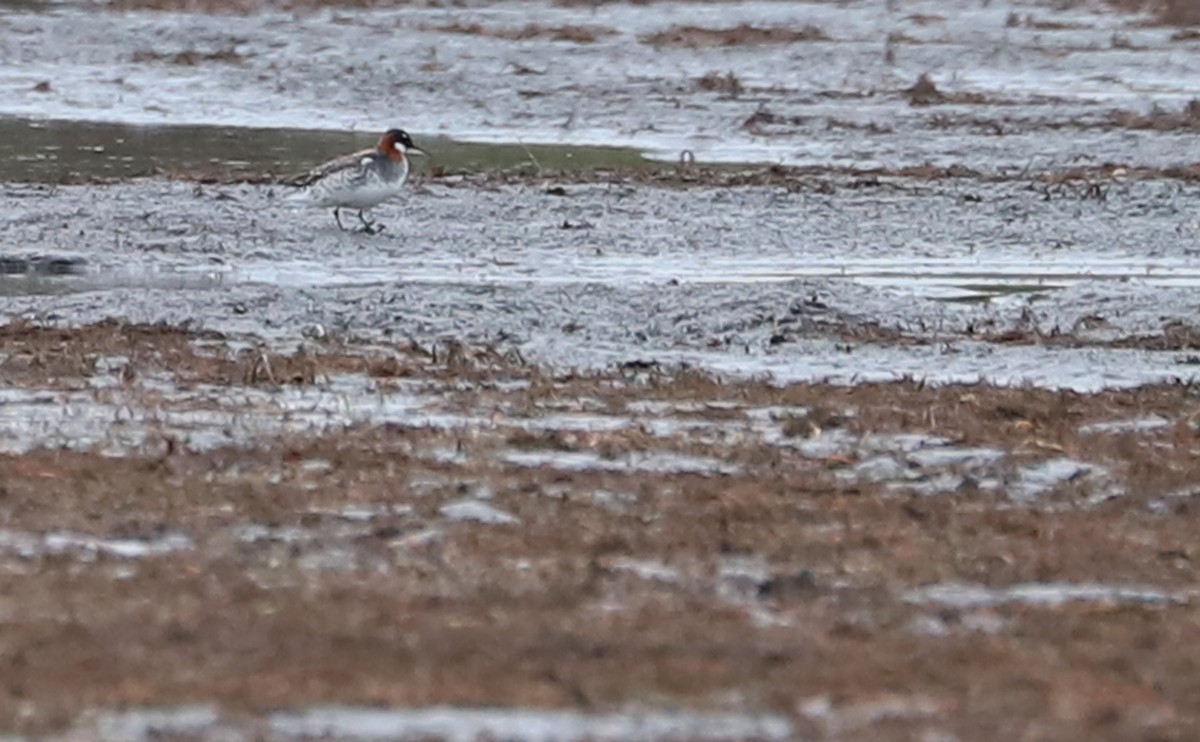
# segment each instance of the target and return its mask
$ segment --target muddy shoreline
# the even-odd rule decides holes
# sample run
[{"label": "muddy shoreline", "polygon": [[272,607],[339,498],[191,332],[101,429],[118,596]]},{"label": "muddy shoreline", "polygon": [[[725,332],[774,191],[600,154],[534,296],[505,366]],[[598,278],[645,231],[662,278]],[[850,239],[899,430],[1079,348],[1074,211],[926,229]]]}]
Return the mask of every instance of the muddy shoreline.
[{"label": "muddy shoreline", "polygon": [[782,381],[921,379],[933,382],[984,380],[1085,390],[1191,378],[1198,331],[1191,294],[1200,274],[1188,205],[1197,196],[1193,183],[1159,179],[1111,182],[1101,200],[1082,190],[1050,191],[1036,180],[990,183],[969,179],[840,178],[796,185],[662,187],[640,180],[583,183],[548,178],[535,183],[421,176],[404,202],[377,210],[388,230],[376,237],[339,232],[328,213],[289,208],[280,186],[139,180],[100,186],[7,185],[3,191],[11,207],[3,240],[7,258],[1,307],[8,316],[71,326],[112,318],[262,335],[282,344],[327,336],[498,344],[550,366],[600,369],[623,363],[689,364],[742,377],[768,373]]},{"label": "muddy shoreline", "polygon": [[[1200,117],[1196,36],[1181,3],[777,2],[418,2],[182,0],[0,3],[0,733],[24,740],[554,739],[741,740],[1195,739],[1200,733],[1197,549],[1200,351],[1200,165],[1190,148]],[[340,232],[329,213],[290,207],[283,178],[401,125],[432,153],[402,198],[376,209],[381,235]]]},{"label": "muddy shoreline", "polygon": [[[927,166],[1011,174],[1119,164],[1160,169],[1193,166],[1188,143],[1195,128],[1195,37],[1155,16],[1150,6],[1131,14],[1104,4],[985,6],[966,0],[927,0],[904,5],[743,2],[732,15],[724,3],[582,4],[509,1],[447,8],[410,4],[388,7],[303,6],[246,13],[156,12],[154,3],[57,3],[43,8],[7,7],[0,16],[9,63],[0,75],[0,114],[124,123],[378,132],[396,124],[424,136],[475,142],[621,147],[674,163],[686,149],[702,164],[749,162],[806,166],[897,170]],[[166,11],[203,11],[207,4],[185,3]]]}]

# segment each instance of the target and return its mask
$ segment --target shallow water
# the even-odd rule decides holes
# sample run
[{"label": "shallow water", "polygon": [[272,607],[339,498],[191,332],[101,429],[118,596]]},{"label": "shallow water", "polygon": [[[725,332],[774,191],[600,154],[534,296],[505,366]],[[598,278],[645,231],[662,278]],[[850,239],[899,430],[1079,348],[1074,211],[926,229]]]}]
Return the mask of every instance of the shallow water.
[{"label": "shallow water", "polygon": [[[851,462],[833,476],[837,486],[847,490],[883,483],[894,493],[949,497],[960,491],[1001,492],[1011,502],[1030,508],[1056,507],[1051,497],[1067,482],[1082,496],[1076,505],[1085,507],[1125,494],[1125,485],[1103,465],[1062,457],[1033,461],[997,447],[966,447],[930,432],[856,434],[846,427],[792,429],[786,423],[808,418],[803,408],[734,405],[693,409],[648,398],[622,412],[586,412],[586,402],[568,397],[575,411],[531,409],[517,398],[473,397],[486,391],[469,383],[422,380],[419,395],[402,385],[354,374],[322,376],[299,386],[252,387],[173,382],[169,376],[141,373],[131,380],[100,374],[91,378],[85,391],[0,389],[0,453],[18,454],[58,448],[113,457],[168,455],[173,449],[200,452],[251,447],[290,436],[330,436],[360,426],[385,426],[394,433],[415,434],[404,450],[410,459],[435,466],[481,460],[501,470],[545,471],[568,477],[599,473],[668,476],[738,477],[748,473],[742,458],[728,458],[728,450],[755,448],[763,455]],[[130,555],[141,547],[147,556],[162,551],[163,543],[71,541],[70,533],[40,548],[37,535],[0,535],[0,545],[32,554],[41,550]],[[443,507],[439,514],[446,520],[514,525],[514,516],[489,504],[491,490],[470,486],[470,496]],[[305,513],[360,525],[377,518],[407,515],[409,510],[358,508],[345,511],[309,510]],[[277,532],[256,524],[247,526],[252,537],[289,540],[299,536],[293,528]],[[413,492],[459,487],[461,482],[437,480],[409,482]],[[330,462],[315,458],[300,465],[300,475],[318,477],[330,469]],[[604,448],[603,440],[641,440],[637,448]],[[836,413],[848,419],[857,413],[851,407]]]},{"label": "shallow water", "polygon": [[792,725],[785,717],[738,714],[672,712],[593,715],[555,711],[430,709],[426,710],[371,711],[360,709],[331,708],[317,709],[299,714],[276,714],[271,721],[271,731],[284,737],[325,738],[344,736],[360,739],[393,739],[399,736],[431,736],[465,742],[483,737],[504,739],[557,741],[607,739],[652,741],[676,739],[719,740],[752,738],[768,740],[789,738],[792,733]]},{"label": "shallow water", "polygon": [[[295,175],[340,155],[376,145],[379,133],[320,130],[187,125],[141,125],[87,121],[0,116],[0,181],[53,183],[67,180],[106,179],[182,174],[229,179]],[[528,144],[471,144],[441,136],[416,137],[418,145],[430,155],[413,161],[418,174],[432,168],[451,173],[508,170],[581,170],[648,167],[652,164],[633,150],[618,148]]]},{"label": "shallow water", "polygon": [[[673,161],[688,149],[702,162],[774,162],[896,167],[932,163],[1013,172],[1108,162],[1172,165],[1189,160],[1189,136],[1113,123],[1123,109],[1145,114],[1155,105],[1177,112],[1200,91],[1194,40],[1175,38],[1173,28],[1147,25],[1139,15],[1104,12],[1101,4],[1062,8],[960,0],[923,0],[899,5],[878,0],[834,4],[769,2],[609,4],[600,12],[587,5],[515,1],[453,7],[339,8],[307,13],[270,11],[245,15],[106,11],[102,3],[10,4],[1,16],[0,114],[133,123],[179,123],[375,132],[396,124],[424,136],[445,136],[464,141],[621,146]],[[740,24],[789,29],[817,26],[828,39],[782,44],[654,45],[649,36],[682,25],[726,30]],[[950,100],[939,105],[911,106],[906,89],[927,72]],[[573,25],[601,30],[592,43],[556,40],[552,31]],[[531,21],[550,31],[539,38],[501,38]],[[709,75],[735,75],[736,89],[700,84]],[[453,32],[477,26],[482,33]]]},{"label": "shallow water", "polygon": [[992,589],[980,585],[952,584],[933,585],[910,591],[908,599],[912,603],[940,605],[961,608],[982,608],[1013,603],[1034,607],[1052,608],[1073,602],[1088,602],[1112,605],[1127,604],[1162,604],[1185,603],[1195,596],[1188,591],[1178,593],[1140,585],[1114,585],[1099,583],[1085,583],[1081,584],[1042,582]]},{"label": "shallow water", "polygon": [[176,533],[148,539],[127,538],[111,539],[76,533],[60,531],[38,534],[0,530],[0,552],[6,552],[25,560],[33,559],[46,555],[72,554],[84,561],[94,561],[98,555],[129,559],[158,556],[192,548],[193,544],[190,538],[182,534]]},{"label": "shallow water", "polygon": [[206,739],[241,739],[253,733],[256,739],[275,740],[313,739],[354,740],[438,739],[453,742],[469,742],[480,739],[501,739],[516,742],[570,742],[574,740],[637,740],[643,742],[665,742],[669,740],[788,740],[793,734],[791,721],[781,715],[757,715],[736,713],[636,710],[625,713],[596,714],[528,709],[473,709],[446,707],[391,709],[356,707],[325,707],[293,712],[281,711],[256,719],[225,718],[217,708],[206,706],[173,707],[94,712],[61,739],[147,740],[176,735],[199,735]]}]

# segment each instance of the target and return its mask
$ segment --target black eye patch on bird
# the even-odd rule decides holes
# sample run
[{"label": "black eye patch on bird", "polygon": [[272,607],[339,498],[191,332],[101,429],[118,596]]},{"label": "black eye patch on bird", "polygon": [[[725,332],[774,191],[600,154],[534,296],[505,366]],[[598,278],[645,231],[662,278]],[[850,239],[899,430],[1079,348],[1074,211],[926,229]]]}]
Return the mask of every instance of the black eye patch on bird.
[{"label": "black eye patch on bird", "polygon": [[391,139],[395,144],[396,148],[402,152],[420,155],[425,155],[426,153],[414,144],[409,134],[402,130],[394,129],[388,131],[385,136]]}]

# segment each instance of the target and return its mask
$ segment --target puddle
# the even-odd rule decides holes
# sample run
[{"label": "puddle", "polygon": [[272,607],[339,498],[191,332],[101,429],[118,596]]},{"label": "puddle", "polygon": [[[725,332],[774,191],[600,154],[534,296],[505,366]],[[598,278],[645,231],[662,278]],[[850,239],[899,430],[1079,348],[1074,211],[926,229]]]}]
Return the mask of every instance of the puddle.
[{"label": "puddle", "polygon": [[[266,128],[189,125],[142,125],[0,116],[0,181],[50,183],[82,179],[119,179],[179,173],[208,174],[217,177],[279,177],[301,173],[327,160],[375,145],[380,133],[283,128]],[[649,167],[652,163],[633,150],[605,147],[506,144],[475,144],[411,130],[414,140],[431,156],[417,165],[417,172],[434,165],[444,172],[491,172],[518,168],[560,170],[583,170]]]},{"label": "puddle", "polygon": [[40,534],[0,530],[0,551],[7,550],[24,559],[31,559],[48,554],[74,554],[88,562],[99,555],[128,559],[133,559],[160,555],[193,548],[191,537],[181,534],[169,534],[151,539],[119,538],[105,538],[71,532],[55,531]]},{"label": "puddle", "polygon": [[523,450],[511,450],[500,453],[500,459],[506,463],[527,467],[546,467],[568,471],[599,471],[682,474],[686,473],[732,475],[740,471],[740,467],[709,457],[670,453],[633,452],[609,458],[591,451]]},{"label": "puddle", "polygon": [[1084,435],[1107,434],[1118,434],[1145,433],[1165,429],[1173,423],[1162,416],[1153,415],[1143,418],[1095,423],[1084,425],[1079,428],[1079,433]]},{"label": "puddle", "polygon": [[[182,736],[203,739],[220,739],[223,726],[219,710],[214,706],[196,705],[171,708],[134,709],[117,712],[92,712],[86,716],[78,731],[94,734],[96,739],[105,742],[150,742],[165,737]],[[77,735],[69,733],[64,736],[64,741],[76,739]]]},{"label": "puddle", "polygon": [[1121,495],[1124,489],[1102,466],[1064,457],[1054,458],[1018,468],[1014,476],[1004,467],[1011,453],[996,448],[954,446],[947,439],[923,433],[893,435],[867,435],[860,441],[849,435],[831,436],[825,441],[808,441],[809,455],[859,457],[857,462],[836,472],[836,479],[843,486],[852,487],[861,483],[886,483],[891,490],[928,495],[944,494],[966,488],[984,491],[1002,491],[1014,502],[1030,504],[1051,494],[1061,485],[1078,482],[1087,503],[1093,504]]},{"label": "puddle", "polygon": [[[547,28],[602,27],[596,38],[523,37],[510,4],[428,7],[337,8],[336,12],[227,14],[119,12],[89,5],[9,3],[4,16],[13,48],[0,75],[0,112],[17,115],[146,123],[182,122],[231,126],[380,130],[389,125],[471,141],[626,146],[675,162],[686,149],[700,162],[751,162],[887,167],[958,164],[989,171],[1071,166],[1074,162],[1146,162],[1172,167],[1180,158],[1176,133],[1136,124],[1153,106],[1179,112],[1196,93],[1197,64],[1166,28],[1153,27],[1141,16],[1106,13],[1102,4],[1045,12],[1070,28],[1053,32],[1010,22],[1011,6],[915,0],[898,10],[863,15],[857,6],[825,3],[742,2],[736,22],[764,28],[820,28],[819,37],[794,43],[699,45],[654,42],[681,24],[703,27],[718,35],[733,23],[722,4],[624,3],[598,17],[588,4],[534,3],[538,24]],[[413,83],[380,91],[379,76],[396,73],[390,60],[411,60]],[[927,72],[939,91],[929,105],[914,105],[908,90]],[[388,38],[387,61],[365,39]],[[384,110],[403,112],[403,122],[380,120],[380,95]]]},{"label": "puddle", "polygon": [[924,468],[963,467],[969,469],[981,468],[996,463],[1008,455],[1002,451],[990,448],[945,446],[938,448],[929,448],[913,451],[906,454],[907,461]]},{"label": "puddle", "polygon": [[520,741],[561,742],[592,740],[688,740],[791,739],[793,732],[791,722],[782,716],[729,713],[704,713],[681,710],[672,712],[633,712],[622,714],[589,714],[567,711],[541,711],[514,709],[465,709],[443,708],[403,710],[376,710],[345,708],[313,709],[299,714],[276,713],[269,721],[270,732],[285,738],[313,739],[348,738],[367,740],[428,737],[463,742],[484,738]]},{"label": "puddle", "polygon": [[861,452],[884,451],[894,452],[864,458],[851,467],[837,472],[837,480],[845,486],[853,486],[860,483],[886,483],[893,489],[925,495],[934,495],[957,491],[968,484],[981,489],[993,489],[1000,486],[996,466],[1008,457],[1006,452],[993,448],[951,446],[945,439],[919,434],[894,436],[870,436],[863,442]]},{"label": "puddle", "polygon": [[376,507],[353,506],[336,509],[315,508],[306,510],[305,514],[323,517],[330,517],[353,523],[363,523],[378,519],[411,516],[414,512],[414,508],[407,505],[390,504]]},{"label": "puddle", "polygon": [[[0,387],[0,452],[19,454],[43,447],[102,452],[113,457],[156,448],[169,436],[182,448],[200,452],[227,446],[246,445],[264,436],[323,433],[361,424],[389,425],[399,429],[529,431],[544,433],[618,432],[637,428],[667,441],[681,435],[694,442],[716,441],[713,431],[746,436],[751,429],[740,421],[714,424],[668,417],[652,419],[602,415],[549,414],[541,417],[509,416],[483,410],[449,412],[441,395],[448,387],[436,382],[420,396],[393,390],[361,375],[334,375],[310,385],[277,388],[196,384],[177,385],[169,375],[140,374],[129,387],[112,374],[104,373],[88,378],[88,390],[56,391]],[[503,461],[520,465],[616,471],[734,473],[738,469],[711,458],[661,453],[638,453],[609,459],[590,451],[515,451],[502,454]],[[354,521],[399,514],[388,510],[362,509],[311,513]],[[438,462],[460,461],[462,450],[435,446],[413,453]],[[329,469],[329,462],[316,460],[303,463],[302,471],[319,473]],[[98,359],[96,369],[108,366],[119,372],[128,359]],[[434,488],[457,485],[453,482],[432,482]]]},{"label": "puddle", "polygon": [[488,504],[477,500],[470,499],[453,502],[442,506],[439,510],[440,514],[447,520],[453,522],[473,522],[491,525],[515,525],[520,523],[519,519],[511,514]]},{"label": "puddle", "polygon": [[184,390],[168,385],[154,405],[144,405],[137,390],[106,389],[66,392],[44,392],[13,388],[0,390],[0,451],[20,454],[39,447],[60,447],[83,451],[99,450],[110,455],[121,455],[163,442],[162,435],[176,437],[179,444],[197,452],[229,445],[245,445],[261,435],[278,435],[290,432],[314,433],[347,427],[356,423],[395,424],[415,428],[450,428],[487,424],[487,420],[436,412],[436,400],[401,394],[377,393],[367,387],[365,377],[335,377],[318,387],[287,387],[276,390],[241,387],[235,390],[198,384]]},{"label": "puddle", "polygon": [[118,711],[93,711],[84,715],[72,730],[54,740],[92,739],[101,742],[133,742],[180,737],[200,740],[261,739],[267,742],[308,739],[367,740],[434,739],[450,742],[474,742],[481,739],[508,740],[512,742],[583,742],[587,740],[637,740],[641,742],[765,740],[792,739],[793,725],[784,715],[738,713],[636,710],[623,713],[594,714],[572,711],[523,709],[434,707],[405,709],[342,707],[315,708],[298,712],[278,712],[259,718],[224,714],[215,706],[198,705],[173,708],[149,708]]},{"label": "puddle", "polygon": [[892,456],[877,456],[860,461],[851,468],[838,472],[838,480],[848,485],[863,482],[872,483],[915,478],[919,476]]},{"label": "puddle", "polygon": [[925,474],[909,482],[889,482],[889,488],[901,490],[927,496],[951,493],[958,491],[966,487],[971,486],[981,489],[997,489],[1000,485],[994,480],[973,480],[961,475],[949,472],[940,472],[931,474]]},{"label": "puddle", "polygon": [[232,532],[237,540],[247,543],[268,543],[295,544],[312,541],[317,538],[317,533],[296,527],[288,526],[277,527],[258,524],[243,524],[233,528]]},{"label": "puddle", "polygon": [[533,283],[561,286],[581,285],[630,280],[645,284],[668,282],[695,284],[784,284],[802,279],[851,281],[864,286],[897,290],[932,300],[989,300],[1007,297],[1017,299],[1031,291],[1010,290],[1012,281],[1039,281],[1038,293],[1086,283],[1136,281],[1151,286],[1200,287],[1200,265],[1191,261],[1159,260],[1153,273],[1148,273],[1144,260],[1118,261],[1076,253],[1073,259],[1084,266],[1069,272],[1058,271],[1041,257],[1037,272],[1011,274],[1013,257],[972,258],[975,279],[993,283],[962,286],[953,270],[962,264],[963,259],[945,259],[940,266],[930,261],[914,261],[907,257],[871,258],[844,256],[829,261],[809,256],[773,257],[769,269],[750,256],[712,255],[688,264],[670,263],[657,256],[612,255],[603,260],[580,261],[578,255],[571,255],[572,269],[561,263],[562,256],[546,255],[547,262],[527,263],[518,255],[490,265],[475,263],[467,274],[461,261],[427,262],[417,271],[406,265],[351,266],[304,261],[273,261],[268,264],[243,263],[224,272],[224,281],[229,284],[259,284],[285,287],[370,286],[399,282],[415,282],[443,285],[523,286]]},{"label": "puddle", "polygon": [[760,556],[739,556],[737,557],[726,557],[721,560],[717,575],[717,591],[728,600],[739,602],[746,602],[758,598],[761,588],[769,582],[771,575],[770,566],[767,560]]},{"label": "puddle", "polygon": [[[155,267],[120,269],[88,265],[82,258],[61,255],[41,262],[17,256],[0,266],[0,296],[11,296],[98,292],[136,289],[224,291],[242,286],[290,289],[334,289],[421,285],[440,286],[455,290],[485,287],[493,290],[538,284],[550,287],[584,287],[630,280],[649,286],[659,282],[702,284],[787,284],[796,280],[848,282],[908,294],[917,298],[954,303],[983,304],[1004,300],[1020,301],[1027,292],[1006,289],[1008,260],[999,260],[987,277],[995,283],[989,288],[963,287],[934,267],[910,264],[902,271],[880,271],[853,257],[841,258],[836,265],[792,267],[785,260],[767,272],[736,258],[711,258],[702,265],[683,267],[654,258],[612,259],[576,265],[574,271],[556,263],[553,257],[539,265],[523,263],[481,265],[474,261],[427,261],[416,267],[409,261],[374,261],[373,265],[341,265],[304,261],[240,262],[231,266]],[[1154,274],[1146,275],[1144,265],[1133,262],[1122,266],[1110,265],[1107,276],[1087,269],[1070,274],[1029,274],[1024,277],[1045,280],[1036,293],[1107,281],[1120,285],[1132,280],[1149,287],[1200,288],[1200,269],[1164,263]],[[905,263],[905,257],[889,259],[892,264]]]},{"label": "puddle", "polygon": [[612,571],[629,573],[643,580],[671,584],[678,583],[683,579],[679,570],[657,561],[641,560],[630,558],[617,558],[608,562],[605,566]]},{"label": "puddle", "polygon": [[972,608],[994,606],[1016,603],[1032,606],[1053,608],[1074,602],[1085,602],[1107,604],[1182,604],[1191,601],[1191,594],[1165,591],[1150,587],[1131,585],[1112,585],[1101,583],[1027,583],[1004,588],[990,588],[980,585],[950,583],[929,586],[909,591],[905,597],[910,603],[933,604],[957,608]]},{"label": "puddle", "polygon": [[[975,346],[964,343],[948,355],[933,347],[860,346],[847,353],[840,344],[815,342],[802,345],[808,352],[805,357],[766,354],[737,357],[715,353],[662,352],[654,355],[664,366],[691,365],[738,377],[767,376],[780,383],[799,382],[824,382],[848,385],[916,379],[935,384],[974,384],[983,382],[1006,386],[1028,386],[1071,390],[1086,393],[1158,383],[1189,382],[1198,375],[1179,361],[1177,354],[1106,348],[1050,348],[1031,346]],[[819,440],[810,442],[813,451],[837,450],[836,444]]]},{"label": "puddle", "polygon": [[[869,728],[882,722],[895,721],[912,721],[941,716],[954,707],[954,703],[948,699],[917,695],[883,694],[878,697],[855,701],[836,701],[829,696],[819,696],[803,699],[796,705],[799,713],[822,727],[826,737],[838,738],[846,734]],[[931,739],[939,739],[944,736],[933,731],[926,735]],[[944,738],[954,738],[948,732]]]},{"label": "puddle", "polygon": [[862,446],[865,450],[874,451],[902,453],[910,456],[929,449],[941,449],[949,444],[950,440],[934,434],[919,433],[878,434],[871,433],[864,437],[862,441]]},{"label": "puddle", "polygon": [[1102,479],[1108,474],[1103,467],[1063,457],[1059,457],[1022,468],[1018,474],[1016,481],[1008,490],[1009,497],[1018,502],[1029,502],[1051,492],[1059,485],[1086,479]]}]

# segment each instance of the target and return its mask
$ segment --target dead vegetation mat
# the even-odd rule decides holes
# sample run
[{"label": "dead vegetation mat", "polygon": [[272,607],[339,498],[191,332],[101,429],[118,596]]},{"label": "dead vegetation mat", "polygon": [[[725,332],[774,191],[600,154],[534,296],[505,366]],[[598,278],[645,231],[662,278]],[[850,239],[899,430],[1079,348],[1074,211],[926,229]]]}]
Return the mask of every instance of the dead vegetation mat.
[{"label": "dead vegetation mat", "polygon": [[[0,728],[36,732],[66,728],[83,709],[209,702],[249,713],[330,703],[412,706],[447,704],[619,709],[632,702],[716,708],[730,703],[789,714],[804,738],[828,733],[828,721],[805,711],[817,697],[846,712],[839,738],[901,740],[932,728],[968,739],[1188,739],[1200,728],[1200,614],[1196,600],[1197,468],[1196,389],[1182,384],[1089,394],[979,385],[931,387],[911,382],[844,387],[723,380],[692,371],[620,370],[594,375],[550,372],[490,349],[359,346],[334,340],[299,354],[260,349],[241,357],[218,349],[227,338],[193,329],[107,323],[73,330],[18,324],[0,327],[0,381],[61,389],[96,372],[95,357],[124,357],[131,386],[141,375],[168,371],[184,382],[230,386],[312,384],[344,372],[445,382],[451,402],[468,411],[505,410],[489,422],[454,428],[360,424],[329,435],[288,435],[202,452],[180,447],[114,458],[87,451],[41,450],[0,457]],[[733,422],[748,408],[773,408],[787,440],[816,441],[832,433],[938,435],[959,445],[997,447],[1021,462],[1068,456],[1103,464],[1123,486],[1121,495],[1095,502],[1069,482],[1036,503],[970,487],[929,497],[866,482],[846,486],[836,475],[860,462],[859,453],[811,457],[761,439],[652,436],[639,427],[593,432],[509,426],[506,417],[547,415],[583,402],[591,414],[622,414],[651,401],[690,421]],[[932,583],[1003,587],[1037,583],[1148,585],[1184,597],[1164,602],[964,605],[921,603],[912,592]],[[606,457],[656,451],[721,459],[736,467],[726,474],[567,469],[511,465],[497,453],[513,449],[599,452]],[[140,558],[123,558],[100,550],[14,550],[13,537],[67,532],[104,540],[185,536],[189,547]],[[451,521],[442,508],[469,495],[512,516],[510,522]],[[1151,415],[1170,421],[1151,433],[1083,434],[1083,424]],[[881,703],[899,712],[872,716]],[[422,450],[457,452],[431,459]]]}]

